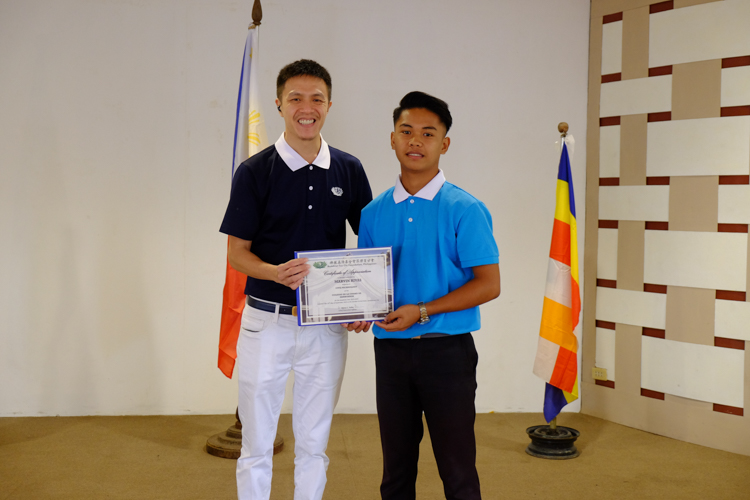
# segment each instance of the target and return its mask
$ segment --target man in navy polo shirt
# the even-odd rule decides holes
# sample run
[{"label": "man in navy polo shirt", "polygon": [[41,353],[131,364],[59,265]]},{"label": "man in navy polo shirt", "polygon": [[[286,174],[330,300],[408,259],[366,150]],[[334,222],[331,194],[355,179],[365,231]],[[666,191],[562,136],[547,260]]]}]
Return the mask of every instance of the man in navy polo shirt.
[{"label": "man in navy polo shirt", "polygon": [[[396,310],[374,326],[376,370],[377,406],[384,462],[381,496],[387,500],[414,499],[419,447],[423,434],[422,413],[426,419],[438,468],[447,499],[475,500],[481,498],[475,462],[476,448],[474,432],[477,352],[470,332],[480,328],[479,305],[497,297],[500,292],[498,249],[492,234],[491,215],[483,203],[446,180],[438,165],[440,156],[447,152],[451,141],[446,135],[453,121],[446,102],[421,92],[411,92],[403,98],[393,114],[394,130],[391,135],[391,144],[401,165],[401,174],[395,186],[379,196],[363,210],[359,236],[360,248],[393,246]],[[360,331],[369,328],[361,323],[352,323],[348,329]]]},{"label": "man in navy polo shirt", "polygon": [[325,455],[333,411],[338,399],[347,353],[347,331],[339,325],[298,327],[291,307],[296,302],[295,291],[309,271],[308,259],[294,259],[294,251],[345,248],[346,222],[358,233],[361,209],[371,201],[372,195],[363,167],[357,158],[327,145],[320,133],[331,104],[331,78],[326,69],[312,60],[300,60],[283,67],[277,78],[277,107],[285,122],[285,131],[274,145],[256,154],[240,165],[234,176],[230,200],[220,231],[229,235],[228,259],[233,268],[248,276],[246,288],[247,304],[243,313],[237,349],[239,373],[239,413],[243,428],[242,452],[237,464],[238,495],[240,499],[270,499],[273,445],[287,379],[291,370],[295,372],[293,403],[293,428],[295,440],[295,500],[318,500],[322,498],[329,458]]}]

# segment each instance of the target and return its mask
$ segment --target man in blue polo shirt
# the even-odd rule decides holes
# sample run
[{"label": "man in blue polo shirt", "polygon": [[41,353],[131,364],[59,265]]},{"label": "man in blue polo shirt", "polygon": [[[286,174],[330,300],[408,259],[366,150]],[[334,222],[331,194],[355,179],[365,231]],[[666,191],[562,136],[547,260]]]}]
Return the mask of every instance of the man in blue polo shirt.
[{"label": "man in blue polo shirt", "polygon": [[291,308],[296,302],[295,291],[309,271],[308,259],[294,259],[294,251],[345,248],[346,222],[358,233],[361,209],[373,199],[368,181],[359,159],[329,146],[319,134],[331,105],[331,77],[324,67],[311,60],[300,60],[283,67],[277,78],[277,108],[285,123],[285,130],[274,146],[269,147],[243,162],[234,175],[230,200],[220,231],[229,235],[228,259],[233,268],[248,276],[245,292],[247,296],[237,348],[239,380],[239,414],[243,427],[242,451],[237,463],[238,495],[240,499],[268,500],[271,489],[273,444],[287,379],[291,370],[295,372],[293,403],[293,428],[295,440],[295,500],[318,500],[322,498],[329,459],[325,454],[333,412],[338,398],[346,360],[347,331],[339,325],[298,327]]},{"label": "man in blue polo shirt", "polygon": [[[438,165],[440,156],[447,152],[451,141],[446,135],[453,121],[446,102],[421,92],[411,92],[403,98],[393,114],[394,130],[391,135],[391,144],[401,165],[401,174],[395,186],[379,196],[362,211],[358,246],[363,248],[393,246],[396,310],[373,327],[376,365],[377,406],[384,461],[381,495],[384,500],[414,499],[420,441],[423,435],[422,413],[426,419],[438,468],[447,499],[475,500],[481,498],[475,462],[476,448],[474,432],[477,352],[470,332],[480,328],[479,305],[497,297],[501,291],[497,246],[493,237],[490,213],[483,203],[446,180]],[[347,326],[358,331],[368,329],[361,322]]]}]

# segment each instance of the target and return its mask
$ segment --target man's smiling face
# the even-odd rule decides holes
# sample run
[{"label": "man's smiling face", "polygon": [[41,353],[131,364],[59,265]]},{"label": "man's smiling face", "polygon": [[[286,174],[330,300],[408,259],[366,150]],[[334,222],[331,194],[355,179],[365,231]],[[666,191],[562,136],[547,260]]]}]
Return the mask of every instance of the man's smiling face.
[{"label": "man's smiling face", "polygon": [[423,108],[404,109],[395,125],[394,130],[391,134],[391,144],[403,169],[413,172],[433,171],[437,172],[440,156],[448,150],[450,139],[446,137],[446,127],[435,113]]},{"label": "man's smiling face", "polygon": [[309,76],[298,76],[287,79],[280,99],[275,100],[285,121],[285,138],[291,144],[301,141],[317,140],[324,123],[331,104],[328,98],[326,83],[320,78]]}]

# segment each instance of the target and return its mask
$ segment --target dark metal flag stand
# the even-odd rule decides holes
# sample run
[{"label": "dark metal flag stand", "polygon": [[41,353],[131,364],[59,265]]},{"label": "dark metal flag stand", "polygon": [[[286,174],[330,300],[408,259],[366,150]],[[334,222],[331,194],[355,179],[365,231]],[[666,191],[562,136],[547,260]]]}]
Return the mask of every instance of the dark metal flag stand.
[{"label": "dark metal flag stand", "polygon": [[[232,459],[238,459],[240,456],[242,440],[242,426],[237,408],[235,415],[236,423],[224,432],[216,434],[208,439],[206,445],[206,451],[210,454],[218,457]],[[262,9],[260,0],[254,0],[252,11],[253,24],[250,25],[248,29],[255,29],[261,24],[262,14]],[[273,450],[274,455],[282,451],[284,443],[283,438],[277,433],[274,441]]]},{"label": "dark metal flag stand", "polygon": [[[526,433],[532,441],[526,449],[526,453],[534,457],[559,460],[575,458],[580,454],[574,443],[581,433],[574,429],[557,425],[557,419],[556,417],[547,425],[540,425],[527,428]],[[564,141],[569,128],[567,122],[561,122],[558,126],[558,130],[561,134],[561,141]]]},{"label": "dark metal flag stand", "polygon": [[579,456],[580,453],[574,444],[575,440],[580,436],[580,432],[574,429],[556,425],[556,418],[551,421],[549,425],[540,425],[527,428],[526,433],[532,441],[526,449],[526,453],[534,457],[559,460],[575,458]]}]

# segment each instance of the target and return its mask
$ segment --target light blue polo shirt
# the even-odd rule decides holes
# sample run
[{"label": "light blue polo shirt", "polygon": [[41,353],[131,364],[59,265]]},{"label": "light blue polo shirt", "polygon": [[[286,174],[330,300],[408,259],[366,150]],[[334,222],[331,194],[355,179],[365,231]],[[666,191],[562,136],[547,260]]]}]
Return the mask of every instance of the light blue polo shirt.
[{"label": "light blue polo shirt", "polygon": [[[393,246],[394,278],[394,300],[396,308],[406,304],[426,303],[441,297],[465,284],[473,278],[472,267],[498,263],[498,249],[492,233],[491,215],[485,205],[473,196],[445,180],[442,170],[414,196],[408,194],[399,179],[394,187],[381,194],[362,210],[358,246],[364,248]],[[409,338],[429,333],[460,334],[478,330],[480,326],[479,306],[467,310],[433,315],[430,322],[424,325],[415,324],[404,332],[388,332],[374,325],[373,332],[377,338]]]}]

